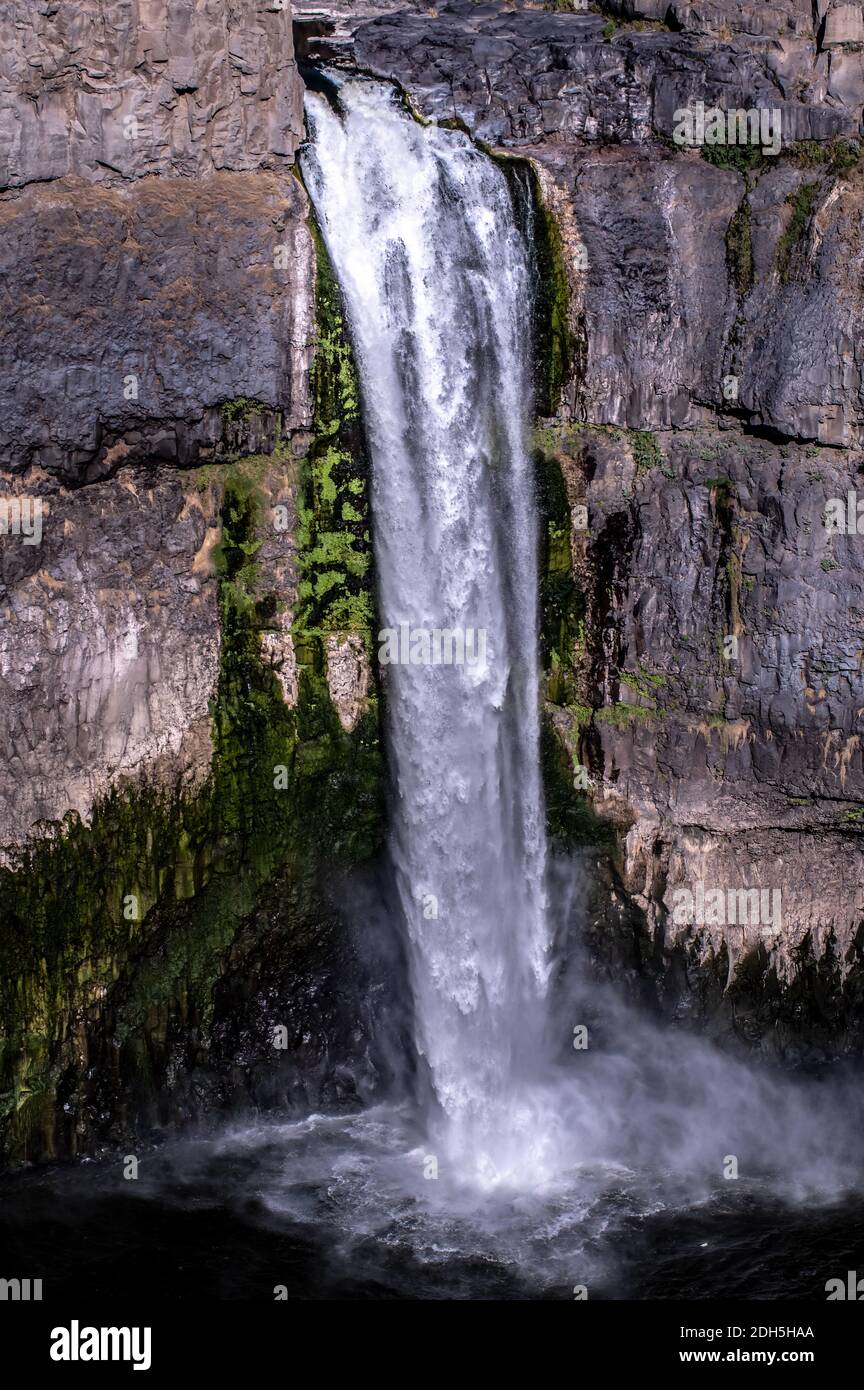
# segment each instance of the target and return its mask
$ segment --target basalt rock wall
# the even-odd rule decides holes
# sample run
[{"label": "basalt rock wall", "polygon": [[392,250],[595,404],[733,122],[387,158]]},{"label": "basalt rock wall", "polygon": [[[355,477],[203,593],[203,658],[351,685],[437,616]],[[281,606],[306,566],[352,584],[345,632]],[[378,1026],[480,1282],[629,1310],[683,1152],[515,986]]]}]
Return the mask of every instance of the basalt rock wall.
[{"label": "basalt rock wall", "polygon": [[[568,363],[553,417],[540,423],[537,447],[547,526],[545,598],[546,712],[554,736],[547,768],[552,825],[560,840],[614,838],[614,862],[593,905],[592,949],[614,974],[625,959],[653,983],[658,1006],[767,1051],[801,1059],[861,1048],[864,772],[862,765],[864,544],[856,520],[862,473],[862,171],[859,140],[864,102],[863,6],[797,1],[765,7],[737,0],[684,4],[621,0],[590,6],[472,5],[458,2],[437,9],[341,21],[332,50],[402,84],[419,113],[455,123],[500,152],[531,159],[557,230],[557,265],[565,285]],[[684,143],[675,135],[684,115],[712,109],[776,112],[780,141]]]},{"label": "basalt rock wall", "polygon": [[371,1027],[377,999],[400,965],[370,967],[372,945],[357,943],[335,901],[336,883],[380,851],[383,777],[370,658],[373,607],[366,472],[351,355],[338,296],[293,159],[302,133],[302,88],[294,57],[290,6],[242,0],[84,0],[75,4],[0,4],[0,735],[4,752],[0,774],[0,1151],[17,1158],[63,1156],[150,1135],[162,1125],[228,1104],[351,1104],[387,1070]]},{"label": "basalt rock wall", "polygon": [[[314,11],[233,0],[0,4],[0,472],[0,667],[3,1020],[0,1116],[5,1150],[23,1157],[76,1152],[226,1103],[350,1103],[378,1086],[390,1065],[376,1038],[386,980],[404,996],[399,948],[365,955],[336,905],[339,879],[364,863],[364,923],[382,916],[374,864],[382,840],[384,775],[378,731],[368,482],[356,384],[339,298],[292,162],[303,130],[297,52],[398,81],[419,115],[460,126],[497,154],[529,160],[536,176],[547,319],[537,376],[553,389],[534,439],[545,534],[543,634],[547,789],[554,846],[596,850],[596,894],[578,916],[597,964],[620,977],[623,960],[658,1007],[769,1052],[820,1058],[861,1047],[864,576],[857,504],[861,483],[862,5],[614,0],[595,6],[334,4]],[[777,114],[756,145],[680,144],[680,113],[717,107]]]}]

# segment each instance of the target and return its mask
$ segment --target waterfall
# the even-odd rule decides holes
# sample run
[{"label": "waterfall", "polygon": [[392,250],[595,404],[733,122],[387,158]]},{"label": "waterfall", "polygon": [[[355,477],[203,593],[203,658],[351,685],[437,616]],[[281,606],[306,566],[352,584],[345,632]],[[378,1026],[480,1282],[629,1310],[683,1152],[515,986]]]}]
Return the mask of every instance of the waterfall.
[{"label": "waterfall", "polygon": [[319,93],[306,95],[310,139],[301,166],[343,292],[358,364],[372,469],[372,499],[386,689],[387,735],[394,775],[391,845],[408,938],[419,1053],[426,1059],[438,1104],[432,1123],[434,1141],[466,1178],[493,1183],[538,1169],[545,1140],[535,1102],[545,1070],[544,1029],[549,950],[544,883],[546,852],[539,766],[537,524],[526,436],[531,413],[532,279],[507,180],[499,167],[460,133],[417,123],[387,85],[360,79],[338,80],[338,113]]}]

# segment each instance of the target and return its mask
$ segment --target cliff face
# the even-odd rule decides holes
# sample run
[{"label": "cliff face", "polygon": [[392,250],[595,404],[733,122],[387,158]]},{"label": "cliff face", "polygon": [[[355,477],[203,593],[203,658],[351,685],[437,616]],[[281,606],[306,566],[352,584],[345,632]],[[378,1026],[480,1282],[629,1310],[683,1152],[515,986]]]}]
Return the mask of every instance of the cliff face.
[{"label": "cliff face", "polygon": [[302,130],[302,98],[294,58],[289,5],[282,0],[260,5],[238,0],[127,0],[80,0],[75,4],[2,0],[0,23],[3,43],[0,76],[0,188],[20,188],[77,174],[108,185],[148,175],[198,177],[215,172],[290,168]]},{"label": "cliff face", "polygon": [[[0,539],[0,920],[0,1146],[17,1155],[66,1154],[239,1097],[345,1101],[378,1075],[370,1024],[378,993],[328,892],[340,873],[375,854],[381,835],[381,764],[368,656],[372,611],[365,467],[357,420],[357,390],[336,292],[293,163],[302,128],[302,89],[294,59],[290,7],[281,3],[85,0],[76,6],[3,4],[0,82],[0,457],[3,533]],[[352,497],[351,524],[342,520],[342,492]]]},{"label": "cliff face", "polygon": [[[369,960],[335,908],[329,882],[375,857],[381,842],[383,779],[371,637],[375,630],[366,469],[353,368],[338,296],[292,164],[303,121],[289,6],[222,0],[9,4],[0,0],[0,467],[5,517],[39,515],[39,540],[10,522],[0,544],[0,836],[2,1144],[17,1154],[67,1153],[230,1100],[348,1102],[388,1071],[377,1037],[385,985],[403,994],[400,954]],[[860,1046],[864,795],[862,758],[864,563],[858,531],[825,524],[826,511],[861,486],[863,6],[816,0],[607,1],[600,7],[338,3],[294,14],[298,49],[400,81],[420,114],[457,123],[500,152],[530,159],[545,206],[536,213],[547,304],[542,370],[552,394],[535,440],[546,531],[543,631],[550,823],[562,847],[588,840],[598,868],[591,950],[614,970],[631,961],[669,1013],[705,1019],[759,1047],[823,1055]],[[780,150],[676,146],[676,113],[697,105],[779,112]]]},{"label": "cliff face", "polygon": [[149,0],[121,5],[92,2],[72,6],[3,4],[0,72],[0,458],[10,492],[41,502],[42,544],[5,543],[2,552],[2,702],[6,756],[0,780],[0,843],[21,842],[37,820],[58,820],[71,809],[85,816],[116,779],[156,767],[170,776],[200,781],[211,759],[208,704],[214,688],[219,640],[213,555],[219,516],[175,470],[274,448],[275,438],[307,433],[313,423],[309,381],[314,339],[314,254],[305,195],[291,170],[302,127],[302,99],[287,8]]},{"label": "cliff face", "polygon": [[3,4],[0,70],[0,178],[4,320],[0,349],[3,379],[2,459],[6,468],[41,467],[74,484],[108,473],[122,460],[148,456],[188,464],[220,439],[219,404],[250,397],[279,412],[289,430],[308,425],[313,270],[305,198],[291,172],[302,129],[302,88],[295,63],[289,7],[243,3],[84,0],[76,6]]},{"label": "cliff face", "polygon": [[[499,149],[531,158],[558,228],[557,261],[566,279],[570,369],[560,383],[556,414],[538,433],[538,453],[564,490],[549,513],[546,601],[547,714],[557,742],[553,819],[579,837],[589,811],[614,828],[616,848],[593,943],[599,959],[623,952],[656,980],[663,1006],[790,1056],[859,1047],[864,904],[861,632],[864,566],[861,535],[825,521],[860,486],[862,406],[860,335],[864,185],[859,156],[864,80],[861,5],[714,3],[676,4],[615,0],[591,14],[456,3],[433,13],[380,15],[342,37],[365,69],[400,80],[423,115],[455,121]],[[676,146],[675,123],[700,102],[707,108],[772,110],[782,135],[774,147]],[[626,925],[608,906],[610,892],[627,906]]]},{"label": "cliff face", "polygon": [[[196,777],[209,763],[208,709],[219,643],[213,556],[218,518],[175,471],[217,462],[238,451],[268,453],[280,437],[301,439],[312,423],[309,382],[314,330],[314,258],[305,196],[294,178],[264,172],[193,180],[146,178],[129,188],[94,187],[79,179],[40,185],[0,203],[6,307],[0,332],[3,460],[12,493],[38,498],[43,512],[41,545],[5,544],[2,553],[3,656],[0,665],[7,755],[0,778],[0,842],[23,839],[34,820],[59,818],[71,807],[84,815],[113,779],[158,761]],[[285,244],[285,270],[274,267],[274,246]]]},{"label": "cliff face", "polygon": [[[576,525],[568,534],[574,584],[565,625],[553,609],[548,710],[571,774],[582,768],[594,813],[615,825],[621,894],[643,919],[634,928],[647,971],[659,970],[663,1006],[734,1030],[748,1041],[795,1056],[860,1046],[860,964],[864,863],[861,852],[862,564],[858,536],[828,535],[822,523],[826,500],[855,485],[855,469],[842,451],[769,443],[735,428],[641,433],[572,423],[543,429],[538,440],[548,467],[561,468]],[[601,937],[594,943],[600,957],[612,950]],[[646,960],[659,945],[663,962]],[[562,798],[564,818],[575,809]],[[562,521],[548,523],[553,538]]]},{"label": "cliff face", "polygon": [[[686,26],[683,34],[658,26],[614,29],[601,15],[541,13],[459,3],[443,7],[440,16],[384,16],[358,29],[353,46],[361,66],[404,82],[426,115],[462,122],[476,137],[539,160],[571,205],[570,265],[575,297],[585,315],[585,362],[568,403],[582,419],[645,428],[698,425],[726,406],[723,379],[736,374],[737,405],[750,421],[783,434],[833,444],[856,444],[861,430],[862,384],[854,327],[860,319],[861,189],[858,175],[836,176],[830,165],[859,131],[864,94],[864,54],[844,47],[818,50],[810,5],[788,6],[788,27],[778,8],[773,19],[783,36],[749,37],[744,6],[663,7]],[[782,132],[781,157],[764,159],[745,176],[731,159],[722,168],[674,148],[675,114],[700,102],[707,108],[775,110]],[[805,263],[778,265],[778,242],[798,231],[800,200],[806,199],[808,239],[796,247]],[[732,275],[728,233],[734,217],[743,235]],[[725,27],[708,23],[722,9],[729,16]],[[721,27],[726,39],[709,38]]]}]

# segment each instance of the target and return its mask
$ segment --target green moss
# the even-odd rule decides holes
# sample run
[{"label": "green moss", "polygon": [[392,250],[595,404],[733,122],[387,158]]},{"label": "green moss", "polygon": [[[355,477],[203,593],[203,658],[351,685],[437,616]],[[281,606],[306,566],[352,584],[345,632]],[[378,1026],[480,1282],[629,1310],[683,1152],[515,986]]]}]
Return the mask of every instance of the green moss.
[{"label": "green moss", "polygon": [[231,423],[248,419],[253,416],[258,415],[268,408],[264,403],[254,399],[242,397],[222,402],[220,411],[223,422]]},{"label": "green moss", "polygon": [[370,643],[374,620],[373,575],[368,488],[368,463],[359,415],[359,384],[353,355],[346,332],[342,298],[320,234],[315,228],[317,262],[316,299],[318,335],[313,372],[315,440],[301,464],[298,495],[299,605],[293,628],[300,641],[348,629],[359,633]]},{"label": "green moss", "polygon": [[701,158],[716,167],[744,174],[760,168],[768,162],[770,157],[763,155],[761,146],[748,144],[740,145],[721,144],[701,146]]},{"label": "green moss", "polygon": [[621,681],[636,692],[643,700],[649,701],[655,700],[660,692],[668,685],[668,677],[661,673],[654,673],[647,671],[641,664],[637,672],[621,671]]},{"label": "green moss", "polygon": [[290,462],[291,456],[285,445],[280,441],[275,450],[267,454],[245,455],[235,458],[228,458],[221,462],[204,464],[189,470],[186,476],[193,487],[202,494],[214,488],[221,492],[231,478],[242,478],[257,486],[262,486],[268,473],[276,462]]},{"label": "green moss", "polygon": [[[639,722],[648,723],[657,718],[659,713],[656,709],[633,705],[627,702],[619,701],[612,705],[602,707],[594,711],[594,720],[598,723],[604,723],[620,730]],[[629,677],[625,675],[624,679],[629,685]]]},{"label": "green moss", "polygon": [[730,221],[726,234],[727,264],[739,298],[744,298],[751,290],[754,283],[754,265],[752,241],[750,203],[746,196]]},{"label": "green moss", "polygon": [[[833,177],[840,177],[849,173],[859,165],[861,158],[861,146],[859,141],[838,137],[827,141],[801,141],[782,145],[779,155],[764,155],[761,144],[731,144],[703,145],[700,150],[702,159],[716,167],[739,173],[750,181],[749,176],[757,174],[781,160],[803,169],[818,169]],[[681,147],[666,141],[678,152]]]},{"label": "green moss", "polygon": [[[535,432],[538,507],[541,524],[540,587],[541,626],[540,649],[547,705],[542,722],[541,753],[548,831],[551,841],[563,847],[575,844],[610,844],[613,836],[609,826],[595,814],[590,792],[574,785],[574,768],[579,764],[581,737],[592,721],[594,712],[579,701],[578,694],[586,652],[586,602],[574,576],[571,549],[571,515],[565,482],[556,452],[562,441],[557,430]],[[554,724],[547,706],[557,706]]]},{"label": "green moss", "polygon": [[856,141],[839,137],[833,140],[821,142],[813,141],[802,141],[786,146],[783,151],[785,158],[803,168],[825,168],[837,177],[848,172],[859,164],[861,156],[861,145]]},{"label": "green moss", "polygon": [[717,575],[720,581],[724,611],[724,631],[717,634],[717,648],[721,664],[728,659],[724,653],[724,639],[727,634],[740,634],[744,629],[742,606],[742,590],[748,587],[743,579],[739,537],[735,527],[735,499],[731,482],[728,478],[721,477],[707,480],[706,485],[711,489],[715,514],[720,533],[718,553]]},{"label": "green moss", "polygon": [[662,461],[662,455],[655,437],[651,432],[634,430],[631,435],[632,445],[637,475],[643,474],[660,465]]},{"label": "green moss", "polygon": [[571,290],[565,249],[560,228],[554,215],[545,202],[539,177],[529,161],[525,166],[533,199],[534,221],[534,249],[537,263],[538,283],[536,298],[534,334],[537,356],[535,403],[538,416],[552,417],[558,409],[565,389],[576,369],[577,346],[570,324]]},{"label": "green moss", "polygon": [[668,678],[665,674],[659,673],[651,673],[646,671],[644,667],[640,665],[640,679],[653,690],[659,690],[668,686]]},{"label": "green moss", "polygon": [[743,626],[741,607],[742,573],[740,557],[736,550],[732,549],[726,560],[726,568],[729,619],[730,631],[734,634],[740,632]]},{"label": "green moss", "polygon": [[556,455],[560,453],[572,453],[578,445],[580,435],[586,427],[580,422],[567,421],[536,426],[531,437],[533,449],[547,455]]},{"label": "green moss", "polygon": [[537,169],[531,160],[497,150],[475,138],[475,142],[498,166],[509,183],[517,223],[522,229],[533,258],[535,277],[531,329],[535,361],[534,384],[534,406],[537,417],[553,417],[560,407],[566,386],[578,374],[579,356],[584,351],[583,334],[575,333],[571,326],[571,290],[566,249],[557,219],[545,200]]},{"label": "green moss", "polygon": [[[298,536],[301,603],[295,634],[299,687],[296,709],[286,706],[276,670],[262,659],[262,638],[278,609],[278,597],[263,590],[260,560],[269,500],[264,484],[274,461],[284,467],[284,453],[198,469],[193,479],[200,488],[222,487],[221,538],[214,552],[221,638],[218,680],[211,704],[213,754],[208,776],[198,789],[151,787],[144,781],[115,788],[95,806],[88,826],[72,813],[44,832],[0,870],[0,1145],[23,1157],[75,1150],[77,1100],[65,1122],[59,1098],[86,1093],[89,1074],[106,1075],[107,1060],[89,1056],[90,1043],[111,1054],[110,1074],[147,1106],[165,1109],[165,1074],[181,1038],[191,1066],[205,1047],[215,985],[243,921],[278,875],[287,877],[291,892],[280,910],[283,931],[300,933],[322,913],[317,882],[323,858],[328,872],[360,862],[379,850],[383,833],[383,774],[375,697],[353,732],[343,730],[327,690],[322,633],[346,629],[369,636],[373,619],[366,472],[357,423],[356,377],[323,247],[319,251],[319,337],[315,373],[316,441],[301,469]],[[231,403],[226,419],[242,418],[241,403]]]},{"label": "green moss", "polygon": [[778,242],[777,255],[777,269],[781,284],[788,284],[792,277],[815,209],[821,185],[817,182],[803,184],[797,192],[790,194],[786,201],[792,209],[792,216],[789,225]]},{"label": "green moss", "polygon": [[555,704],[566,705],[575,698],[575,672],[580,646],[584,641],[585,604],[573,576],[571,546],[571,513],[560,465],[554,457],[539,451],[536,456],[538,501],[542,530],[542,543],[540,593],[541,623],[540,645],[541,661],[546,673],[546,697]]},{"label": "green moss", "polygon": [[[562,849],[576,845],[602,846],[610,850],[615,842],[614,827],[595,812],[592,791],[576,784],[575,773],[581,765],[587,737],[596,723],[610,722],[622,727],[628,722],[655,717],[655,711],[620,704],[608,709],[595,710],[585,703],[581,692],[589,677],[585,597],[575,577],[571,549],[571,512],[564,477],[556,451],[561,442],[559,431],[536,431],[537,491],[542,529],[540,566],[541,656],[544,672],[546,703],[542,724],[541,757],[547,816],[547,831],[553,844]],[[646,691],[656,693],[666,682],[665,676],[642,672]],[[540,441],[556,446],[551,452],[540,446]]]},{"label": "green moss", "polygon": [[610,824],[598,816],[589,793],[575,790],[573,783],[573,771],[568,754],[547,720],[543,725],[541,737],[541,767],[543,776],[547,821],[547,833],[553,846],[562,849],[576,845],[604,846],[610,848],[614,842],[614,831]]},{"label": "green moss", "polygon": [[404,88],[400,86],[398,88],[400,101],[403,107],[406,111],[416,123],[424,127],[428,126],[432,124],[431,120],[425,116],[415,104],[409,92]]}]

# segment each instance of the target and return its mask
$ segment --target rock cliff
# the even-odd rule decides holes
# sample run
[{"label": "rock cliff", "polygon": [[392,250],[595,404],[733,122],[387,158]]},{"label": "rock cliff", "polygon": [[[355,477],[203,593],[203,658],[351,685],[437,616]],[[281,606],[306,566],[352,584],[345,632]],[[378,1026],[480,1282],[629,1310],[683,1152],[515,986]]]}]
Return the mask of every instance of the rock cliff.
[{"label": "rock cliff", "polygon": [[243,452],[260,453],[312,426],[310,375],[314,336],[314,254],[305,195],[291,169],[302,126],[302,98],[287,7],[143,0],[126,6],[84,0],[75,6],[3,4],[0,93],[0,290],[2,294],[0,462],[15,494],[38,497],[43,513],[41,546],[5,543],[2,552],[4,766],[0,791],[0,842],[23,841],[35,821],[60,819],[70,808],[84,816],[116,778],[155,765],[195,780],[209,764],[208,701],[212,695],[219,642],[213,552],[218,520],[176,471]]},{"label": "rock cliff", "polygon": [[[547,710],[568,784],[553,807],[584,829],[584,803],[615,830],[619,867],[606,889],[626,902],[640,971],[659,970],[662,1005],[728,1029],[765,1050],[798,1056],[860,1047],[861,965],[864,919],[861,623],[864,554],[858,529],[828,524],[831,508],[856,506],[861,477],[862,168],[859,159],[864,83],[860,4],[669,3],[640,0],[533,7],[456,3],[349,21],[316,42],[402,84],[419,113],[460,125],[495,149],[530,159],[558,228],[557,259],[566,283],[569,369],[538,439],[539,455],[563,480],[568,515],[548,513]],[[676,122],[701,102],[706,109],[777,112],[777,146],[676,143]],[[746,911],[741,893],[781,891],[781,922]],[[690,914],[681,893],[713,889],[725,898]],[[595,952],[608,955],[617,930],[602,907]]]},{"label": "rock cliff", "polygon": [[[378,1073],[370,1021],[377,994],[329,892],[340,872],[374,854],[380,844],[382,773],[369,659],[373,590],[356,386],[338,298],[294,164],[303,115],[289,5],[238,0],[82,0],[74,5],[3,3],[0,72],[0,475],[0,725],[5,753],[0,781],[0,1015],[0,1145],[17,1156],[70,1153],[237,1098],[347,1100]],[[343,521],[342,492],[352,500],[351,523]]]},{"label": "rock cliff", "polygon": [[[387,989],[404,994],[399,947],[371,960],[334,903],[340,872],[365,864],[365,920],[383,912],[373,864],[381,843],[384,784],[371,639],[375,627],[366,466],[350,350],[336,290],[292,161],[303,130],[300,63],[337,62],[399,82],[419,115],[461,126],[494,154],[532,170],[543,301],[536,452],[545,531],[543,629],[549,820],[561,851],[580,845],[597,872],[588,932],[595,961],[620,975],[623,961],[659,1007],[765,1050],[804,1060],[860,1049],[864,928],[864,656],[861,296],[864,6],[820,0],[607,0],[599,5],[333,3],[315,8],[244,0],[80,0],[74,5],[0,3],[0,521],[0,669],[3,1022],[0,1101],[3,1146],[17,1155],[65,1154],[234,1100],[347,1103],[387,1075],[390,1055],[376,1039]],[[697,107],[773,114],[756,144],[681,145],[675,129]],[[13,522],[38,508],[40,541]]]}]

